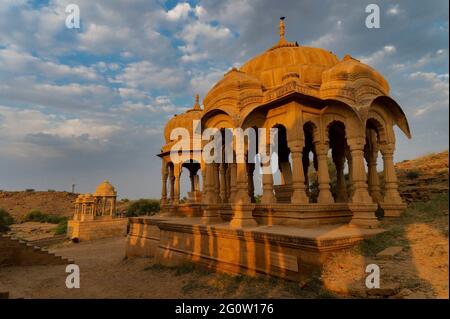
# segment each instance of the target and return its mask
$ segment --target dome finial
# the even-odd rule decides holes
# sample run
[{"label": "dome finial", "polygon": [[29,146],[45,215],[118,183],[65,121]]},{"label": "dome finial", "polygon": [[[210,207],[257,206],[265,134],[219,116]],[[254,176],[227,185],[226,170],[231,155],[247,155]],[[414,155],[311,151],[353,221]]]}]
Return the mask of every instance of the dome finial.
[{"label": "dome finial", "polygon": [[201,108],[199,102],[199,94],[196,94],[195,98],[195,102],[194,107],[193,109],[196,110],[200,110]]},{"label": "dome finial", "polygon": [[283,15],[281,18],[280,16],[279,29],[280,41],[284,40],[285,30],[285,26],[284,22],[285,18]]}]

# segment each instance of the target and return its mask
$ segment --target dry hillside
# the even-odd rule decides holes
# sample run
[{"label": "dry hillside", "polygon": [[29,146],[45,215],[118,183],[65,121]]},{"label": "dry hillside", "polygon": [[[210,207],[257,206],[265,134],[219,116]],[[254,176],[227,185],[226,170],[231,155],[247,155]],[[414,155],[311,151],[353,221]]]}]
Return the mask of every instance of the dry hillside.
[{"label": "dry hillside", "polygon": [[448,184],[449,175],[448,158],[449,155],[448,150],[440,153],[433,153],[411,160],[406,160],[396,164],[396,168],[399,181],[399,189],[404,199],[409,202],[418,201],[425,201],[430,199],[434,195],[448,192],[449,187]]},{"label": "dry hillside", "polygon": [[60,192],[56,191],[52,192],[44,191],[0,191],[0,208],[7,210],[17,221],[22,216],[35,209],[40,210],[42,213],[54,215],[71,216],[73,213],[74,202],[78,194],[66,192]]},{"label": "dry hillside", "polygon": [[[74,207],[74,201],[79,194],[62,191],[0,191],[0,208],[4,209],[10,213],[14,218],[16,220],[20,220],[20,217],[35,209],[40,211],[45,214],[64,216],[69,217],[73,215]],[[128,204],[123,202],[119,201],[117,207],[119,212],[125,210]]]}]

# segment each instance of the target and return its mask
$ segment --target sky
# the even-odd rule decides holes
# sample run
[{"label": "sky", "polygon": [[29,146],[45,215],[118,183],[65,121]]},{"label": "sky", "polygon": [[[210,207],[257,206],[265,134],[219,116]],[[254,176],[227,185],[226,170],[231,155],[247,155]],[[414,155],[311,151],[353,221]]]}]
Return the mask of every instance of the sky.
[{"label": "sky", "polygon": [[[161,186],[161,161],[156,155],[162,146],[164,125],[169,118],[192,107],[197,92],[202,97],[233,66],[238,67],[257,54],[263,52],[278,41],[278,18],[286,15],[286,38],[302,45],[324,48],[333,52],[341,59],[347,53],[378,70],[389,81],[392,97],[401,105],[409,121],[413,139],[408,140],[400,130],[396,129],[397,147],[395,161],[409,159],[430,152],[448,149],[449,141],[449,25],[447,0],[416,1],[306,0],[281,1],[259,0],[190,1],[184,2],[154,0],[69,0],[28,1],[24,0],[0,0],[0,190],[22,190],[27,188],[69,190],[74,183],[78,192],[93,192],[97,184],[106,179],[115,185],[121,198],[159,198]],[[364,9],[370,2],[380,6],[380,29],[368,29],[365,24],[367,14]],[[71,3],[79,5],[81,24],[79,29],[66,28],[66,6]]]}]

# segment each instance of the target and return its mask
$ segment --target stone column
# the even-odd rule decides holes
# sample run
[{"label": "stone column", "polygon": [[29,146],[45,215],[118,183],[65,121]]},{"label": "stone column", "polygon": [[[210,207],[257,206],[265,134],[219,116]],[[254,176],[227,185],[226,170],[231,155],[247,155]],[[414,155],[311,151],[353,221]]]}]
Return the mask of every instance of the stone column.
[{"label": "stone column", "polygon": [[216,163],[205,164],[205,177],[204,186],[206,191],[206,195],[203,198],[205,205],[202,218],[202,222],[206,224],[217,223],[215,222],[220,222],[220,217],[218,211],[214,207],[217,203],[217,194],[215,194],[215,188],[214,184],[215,180],[215,169]]},{"label": "stone column", "polygon": [[178,205],[180,202],[180,183],[181,169],[183,168],[177,166],[174,170],[175,182],[175,188],[174,186],[175,193],[174,204]]},{"label": "stone column", "polygon": [[373,203],[372,199],[369,195],[368,190],[367,180],[364,161],[363,150],[365,142],[365,138],[353,138],[348,141],[352,159],[352,172],[353,188],[352,203],[362,203],[371,204]]},{"label": "stone column", "polygon": [[372,228],[377,227],[379,223],[375,215],[377,205],[373,203],[373,201],[368,192],[367,178],[365,168],[363,150],[365,142],[365,138],[353,138],[348,140],[348,144],[350,149],[352,161],[351,162],[352,167],[353,193],[349,207],[353,213],[353,216],[350,224],[359,226]]},{"label": "stone column", "polygon": [[329,150],[328,142],[322,143],[324,142],[315,141],[315,150],[317,155],[318,161],[318,178],[319,188],[318,203],[323,204],[328,204],[334,202],[332,195],[330,191],[330,182],[328,166],[328,148]]},{"label": "stone column", "polygon": [[348,177],[347,190],[348,198],[351,199],[353,195],[353,168],[352,159],[350,151],[350,150],[347,145],[345,151],[345,156],[347,160],[348,166]]},{"label": "stone column", "polygon": [[391,204],[401,204],[402,200],[400,195],[398,191],[398,186],[396,174],[393,160],[393,156],[395,148],[395,144],[386,144],[381,144],[380,149],[382,154],[383,160],[384,170],[385,192],[383,202]]},{"label": "stone column", "polygon": [[190,172],[189,170],[190,174],[189,178],[190,176],[191,192],[193,192],[195,191],[195,185],[196,181],[195,180],[195,176],[194,172],[190,170]]},{"label": "stone column", "polygon": [[170,192],[170,204],[174,205],[175,193],[174,187],[175,185],[175,181],[174,168],[172,167],[170,167],[169,174]]},{"label": "stone column", "polygon": [[111,209],[111,216],[112,218],[115,214],[116,208],[116,198],[114,197],[112,198]]},{"label": "stone column", "polygon": [[247,168],[248,187],[248,193],[251,202],[254,202],[254,186],[253,175],[255,167],[253,163],[248,163],[246,168]]},{"label": "stone column", "polygon": [[206,169],[205,165],[207,164],[203,163],[202,164],[201,170],[202,178],[202,186],[201,191],[202,189],[202,196],[205,196],[206,194],[206,186],[205,188],[206,182]]},{"label": "stone column", "polygon": [[[264,165],[261,161],[262,171],[262,192],[261,203],[264,204],[271,204],[275,202],[274,190],[273,183],[273,176],[270,166],[271,168],[271,163],[270,158]],[[266,145],[266,150],[270,150],[270,145]]]},{"label": "stone column", "polygon": [[227,201],[225,202],[229,203],[230,202],[231,190],[231,184],[230,186],[231,180],[231,164],[226,164],[226,174],[225,172],[226,179],[225,177],[226,183],[226,197]]},{"label": "stone column", "polygon": [[292,161],[292,169],[293,173],[292,180],[292,185],[293,191],[291,199],[291,204],[305,204],[309,202],[308,198],[305,191],[305,179],[303,165],[303,156],[302,152],[304,147],[299,143],[294,143],[296,144],[290,146]]},{"label": "stone column", "polygon": [[164,205],[167,203],[167,183],[168,175],[167,166],[165,161],[163,161],[162,172],[162,181],[161,200],[161,204]]},{"label": "stone column", "polygon": [[219,204],[221,203],[220,190],[220,164],[214,164],[214,177],[213,188],[214,192],[215,200],[214,204]]},{"label": "stone column", "polygon": [[[254,206],[251,202],[248,191],[247,163],[237,163],[236,173],[237,181],[237,191],[235,195],[234,202],[232,206],[233,212],[233,217],[230,222],[230,226],[238,228],[247,227],[253,227],[258,226],[252,215]],[[238,156],[237,156],[237,158],[243,158]]]},{"label": "stone column", "polygon": [[237,175],[237,164],[235,163],[231,163],[229,164],[230,168],[230,195],[229,199],[230,203],[233,203],[235,199],[235,197],[237,190],[236,180],[237,178],[236,173]]},{"label": "stone column", "polygon": [[336,202],[347,202],[348,200],[347,192],[344,174],[344,164],[345,160],[344,153],[343,155],[344,151],[343,149],[341,150],[333,150],[333,161],[335,165],[336,171]]},{"label": "stone column", "polygon": [[370,147],[365,151],[365,157],[367,162],[368,170],[368,183],[369,193],[372,198],[374,202],[378,203],[382,202],[382,198],[380,189],[380,185],[379,178],[377,170],[377,159],[378,149]]},{"label": "stone column", "polygon": [[102,210],[101,215],[104,216],[106,211],[106,197],[102,197]]},{"label": "stone column", "polygon": [[309,203],[310,198],[309,177],[309,164],[310,166],[309,153],[310,152],[309,149],[307,153],[302,152],[302,160],[304,179],[305,179],[304,183],[305,187],[305,193],[307,197],[307,203]]},{"label": "stone column", "polygon": [[219,165],[220,181],[220,197],[221,203],[226,203],[227,200],[226,195],[226,168],[224,163],[220,163],[222,164],[217,164]]}]

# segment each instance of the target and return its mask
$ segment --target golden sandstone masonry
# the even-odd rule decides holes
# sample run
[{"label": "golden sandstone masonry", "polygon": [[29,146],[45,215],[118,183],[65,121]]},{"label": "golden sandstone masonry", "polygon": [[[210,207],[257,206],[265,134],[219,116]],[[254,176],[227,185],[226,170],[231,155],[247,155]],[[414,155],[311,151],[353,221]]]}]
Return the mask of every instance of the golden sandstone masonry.
[{"label": "golden sandstone masonry", "polygon": [[[166,143],[158,156],[162,159],[162,177],[161,214],[156,217],[131,218],[127,250],[127,256],[155,256],[162,264],[175,265],[189,260],[223,271],[252,274],[261,273],[298,280],[301,276],[322,265],[328,253],[350,247],[366,237],[381,232],[375,212],[379,208],[383,210],[385,218],[399,216],[405,207],[399,194],[393,160],[395,145],[394,124],[410,137],[408,122],[400,106],[389,96],[389,84],[377,71],[348,55],[340,60],[332,53],[323,49],[306,47],[286,40],[284,21],[280,19],[280,40],[271,48],[247,62],[239,69],[233,68],[207,93],[201,109],[198,97],[192,109],[174,117],[167,123],[164,134]],[[272,174],[262,174],[262,196],[259,202],[255,197],[253,179],[256,164],[247,162],[209,163],[194,160],[202,149],[191,147],[191,157],[180,163],[171,161],[171,150],[176,141],[170,139],[171,130],[183,126],[193,135],[192,123],[196,120],[200,121],[202,130],[208,129],[251,128],[278,129],[278,166],[281,176],[281,183],[275,186]],[[180,178],[183,167],[189,171],[190,189],[187,202],[180,201]],[[330,189],[329,154],[336,171],[335,190]],[[317,174],[318,192],[313,191],[308,171],[311,165]],[[377,152],[382,154],[384,172],[382,184],[377,173]],[[348,168],[348,179],[344,173],[345,164]],[[234,158],[241,154],[234,148]]]},{"label": "golden sandstone masonry", "polygon": [[72,220],[68,221],[68,228],[67,233],[68,237],[74,241],[80,241],[119,236],[126,236],[127,220],[116,215],[116,201],[117,193],[113,186],[105,179],[97,188],[93,196],[89,193],[78,196],[75,202],[75,212]]}]

